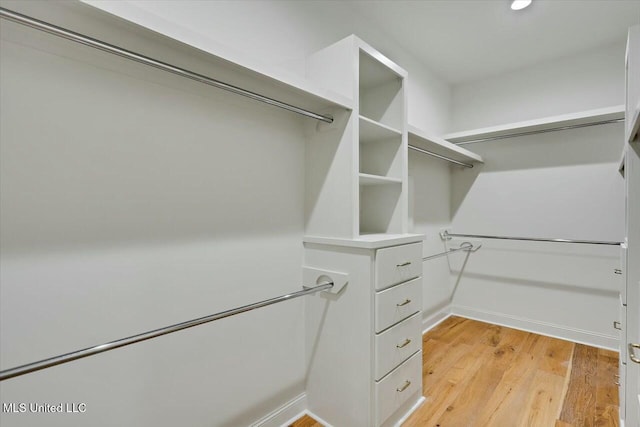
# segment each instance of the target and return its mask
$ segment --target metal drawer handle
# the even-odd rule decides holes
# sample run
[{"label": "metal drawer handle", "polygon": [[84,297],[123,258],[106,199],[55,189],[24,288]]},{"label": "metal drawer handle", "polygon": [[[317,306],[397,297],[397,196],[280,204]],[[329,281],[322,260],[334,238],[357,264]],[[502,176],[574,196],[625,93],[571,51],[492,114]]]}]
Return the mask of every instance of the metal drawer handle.
[{"label": "metal drawer handle", "polygon": [[406,380],[404,385],[400,388],[397,388],[396,391],[398,392],[402,392],[408,388],[411,385],[411,381],[407,380]]},{"label": "metal drawer handle", "polygon": [[613,326],[615,329],[622,330],[622,327],[621,322],[617,321],[614,321],[613,324]]},{"label": "metal drawer handle", "polygon": [[403,348],[410,344],[412,342],[411,339],[409,339],[407,338],[404,343],[400,345],[396,345],[396,346],[398,349]]},{"label": "metal drawer handle", "polygon": [[634,362],[640,364],[640,358],[638,358],[635,354],[635,349],[640,349],[640,344],[634,343],[630,343],[628,344],[629,354],[629,358]]},{"label": "metal drawer handle", "polygon": [[412,262],[408,261],[404,262],[400,264],[397,264],[396,267],[402,267],[407,266],[412,264]]},{"label": "metal drawer handle", "polygon": [[622,274],[622,270],[620,269],[614,269],[614,273],[620,275]]},{"label": "metal drawer handle", "polygon": [[395,305],[397,305],[397,307],[401,307],[411,303],[412,302],[411,299],[407,299],[403,302]]}]

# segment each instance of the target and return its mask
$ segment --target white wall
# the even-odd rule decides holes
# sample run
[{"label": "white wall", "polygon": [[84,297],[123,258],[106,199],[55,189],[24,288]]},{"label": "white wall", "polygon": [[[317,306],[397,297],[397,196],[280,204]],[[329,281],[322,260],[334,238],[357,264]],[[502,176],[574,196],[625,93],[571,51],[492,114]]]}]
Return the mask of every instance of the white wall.
[{"label": "white wall", "polygon": [[614,44],[534,66],[482,80],[456,85],[452,88],[452,106],[449,132],[466,130],[575,112],[623,104],[625,87],[624,66],[625,40]]},{"label": "white wall", "polygon": [[[410,231],[426,235],[423,244],[423,256],[428,256],[444,252],[447,248],[439,236],[439,232],[444,229],[450,228],[451,218],[450,199],[452,190],[450,169],[449,164],[441,160],[409,150],[410,196]],[[441,257],[423,262],[423,321],[425,328],[429,327],[433,322],[438,320],[451,303],[452,288],[448,261],[446,257]]]},{"label": "white wall", "polygon": [[[623,139],[623,127],[621,123],[502,140],[474,145],[475,151],[484,157],[485,165],[481,168],[453,173],[452,228],[457,233],[615,241],[623,241],[624,207],[624,181],[617,171],[617,162]],[[611,327],[613,320],[617,320],[619,284],[613,270],[619,267],[619,247],[484,240],[482,250],[470,256],[454,296],[454,305],[462,309],[461,313],[489,320],[497,319],[534,330],[603,346],[615,346],[615,330]],[[454,268],[454,278],[462,267],[458,264]]]},{"label": "white wall", "polygon": [[[4,369],[297,290],[301,283],[304,183],[304,147],[303,118],[213,89],[207,89],[162,72],[132,64],[3,22],[1,51],[0,160],[1,305],[0,309],[1,361]],[[245,426],[304,391],[304,349],[303,300],[296,300],[0,383],[1,402],[86,402],[87,412],[82,415],[34,414],[1,414],[2,426]]]},{"label": "white wall", "polygon": [[[617,169],[623,138],[623,124],[611,124],[466,145],[469,149],[483,156],[485,163],[482,167],[454,172],[451,198],[452,230],[459,233],[591,240],[622,241],[624,233],[624,182]],[[617,347],[617,331],[612,328],[612,321],[617,320],[619,283],[612,270],[619,267],[619,247],[485,240],[479,252],[471,255],[466,266],[453,265],[452,278],[454,282],[453,312],[610,348]],[[616,44],[598,50],[485,80],[454,87],[453,129],[458,130],[499,124],[620,104],[624,103],[624,46]]]}]

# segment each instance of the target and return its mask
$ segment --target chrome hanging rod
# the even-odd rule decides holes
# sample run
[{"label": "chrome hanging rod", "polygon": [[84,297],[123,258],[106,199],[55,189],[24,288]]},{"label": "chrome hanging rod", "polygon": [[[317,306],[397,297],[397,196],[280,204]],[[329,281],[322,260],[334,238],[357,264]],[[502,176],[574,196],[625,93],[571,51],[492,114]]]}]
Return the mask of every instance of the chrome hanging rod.
[{"label": "chrome hanging rod", "polygon": [[473,168],[473,164],[466,163],[455,160],[448,157],[437,154],[432,152],[412,145],[408,145],[408,148],[440,159],[445,160],[449,162],[454,163],[467,168]]},{"label": "chrome hanging rod", "polygon": [[478,143],[509,138],[543,133],[559,131],[580,128],[621,122],[624,122],[625,118],[619,118],[617,119],[613,119],[594,122],[581,124],[570,125],[538,130],[528,131],[496,136],[453,143],[456,145],[462,145]]},{"label": "chrome hanging rod", "polygon": [[501,236],[483,235],[467,234],[449,233],[447,230],[441,233],[442,240],[448,240],[454,237],[479,238],[490,239],[509,240],[532,241],[544,242],[565,243],[585,244],[602,245],[613,245],[617,246],[622,244],[622,242],[606,241],[580,240],[552,238],[537,238],[523,237]]},{"label": "chrome hanging rod", "polygon": [[429,260],[437,258],[456,252],[463,250],[467,251],[468,252],[474,252],[480,249],[481,245],[477,245],[475,248],[473,244],[472,244],[468,242],[464,242],[459,248],[452,249],[445,252],[425,257],[422,257],[423,261]]},{"label": "chrome hanging rod", "polygon": [[214,321],[270,305],[321,291],[329,289],[335,285],[331,282],[327,282],[313,287],[309,287],[302,290],[229,310],[146,332],[106,343],[46,359],[9,369],[0,371],[0,381],[12,378],[40,370],[97,354],[143,341]]},{"label": "chrome hanging rod", "polygon": [[287,103],[223,82],[201,74],[160,61],[125,49],[55,25],[0,7],[0,17],[16,23],[20,24],[78,43],[146,65],[183,77],[243,96],[305,116],[328,123],[333,123],[333,118],[327,115],[321,115]]}]

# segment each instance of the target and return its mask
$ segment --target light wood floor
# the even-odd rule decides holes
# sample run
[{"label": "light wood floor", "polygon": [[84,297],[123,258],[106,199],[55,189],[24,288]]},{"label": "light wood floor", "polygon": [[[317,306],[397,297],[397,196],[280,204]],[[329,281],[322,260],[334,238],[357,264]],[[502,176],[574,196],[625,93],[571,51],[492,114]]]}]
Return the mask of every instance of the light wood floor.
[{"label": "light wood floor", "polygon": [[[482,426],[501,427],[567,427],[618,426],[618,389],[615,376],[618,369],[618,355],[614,352],[458,317],[450,317],[423,336],[423,391],[426,401],[403,425],[403,427],[425,426],[430,427],[478,427]],[[294,422],[293,427],[323,427],[309,416]]]}]

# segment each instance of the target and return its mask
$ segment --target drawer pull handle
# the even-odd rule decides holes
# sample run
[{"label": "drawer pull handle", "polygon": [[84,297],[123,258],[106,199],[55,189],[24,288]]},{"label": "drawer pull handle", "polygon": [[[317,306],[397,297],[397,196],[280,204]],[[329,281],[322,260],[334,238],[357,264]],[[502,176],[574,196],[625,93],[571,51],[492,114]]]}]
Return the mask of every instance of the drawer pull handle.
[{"label": "drawer pull handle", "polygon": [[617,386],[621,386],[620,382],[617,381],[613,383],[616,385]]},{"label": "drawer pull handle", "polygon": [[409,339],[407,338],[404,343],[403,343],[400,345],[396,345],[396,346],[398,349],[403,348],[410,344],[412,342],[411,339]]},{"label": "drawer pull handle", "polygon": [[640,364],[640,358],[638,358],[635,354],[635,349],[640,349],[640,344],[634,343],[630,343],[628,344],[629,354],[629,358],[634,362]]},{"label": "drawer pull handle", "polygon": [[396,267],[402,267],[407,266],[412,264],[412,262],[408,261],[404,262],[400,264],[397,264]]},{"label": "drawer pull handle", "polygon": [[614,273],[620,275],[622,274],[622,270],[620,269],[614,269]]},{"label": "drawer pull handle", "polygon": [[412,302],[411,299],[407,299],[403,302],[395,305],[397,305],[397,307],[401,307],[409,304]]},{"label": "drawer pull handle", "polygon": [[407,380],[406,380],[404,385],[400,388],[397,388],[396,391],[398,392],[402,392],[408,388],[411,385],[411,381]]}]

